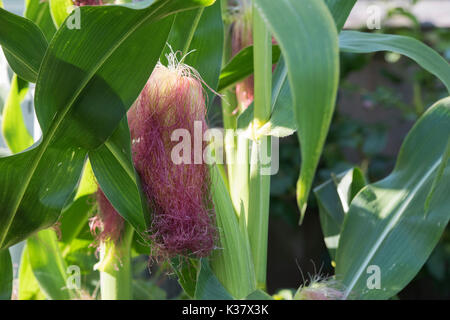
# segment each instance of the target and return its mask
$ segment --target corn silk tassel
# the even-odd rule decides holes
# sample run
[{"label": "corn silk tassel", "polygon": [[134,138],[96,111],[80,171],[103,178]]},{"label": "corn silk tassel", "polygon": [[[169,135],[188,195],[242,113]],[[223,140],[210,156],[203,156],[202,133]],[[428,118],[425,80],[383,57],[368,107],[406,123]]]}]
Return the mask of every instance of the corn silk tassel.
[{"label": "corn silk tassel", "polygon": [[[141,178],[142,185],[153,213],[150,234],[152,245],[152,257],[167,259],[179,255],[201,257],[208,256],[215,246],[216,232],[213,216],[214,212],[210,192],[210,180],[208,168],[202,158],[206,145],[202,138],[207,128],[205,96],[201,78],[194,69],[178,61],[175,53],[166,55],[169,63],[167,67],[158,62],[152,74],[137,100],[128,112],[128,120],[131,134],[133,158],[135,166]],[[188,133],[187,146],[181,153],[177,153],[174,148],[179,143],[178,139],[172,139],[172,135],[178,128]],[[194,140],[202,141],[202,150],[194,150]],[[183,163],[177,163],[173,155],[183,157]],[[193,130],[201,124],[201,130]]]}]

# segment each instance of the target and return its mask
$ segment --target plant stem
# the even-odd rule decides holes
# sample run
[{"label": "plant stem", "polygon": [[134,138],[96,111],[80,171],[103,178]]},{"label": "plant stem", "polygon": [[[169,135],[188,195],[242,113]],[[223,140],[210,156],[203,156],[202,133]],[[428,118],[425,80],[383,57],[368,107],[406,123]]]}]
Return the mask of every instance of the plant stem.
[{"label": "plant stem", "polygon": [[[269,213],[270,189],[270,172],[264,172],[269,168],[263,167],[267,164],[262,161],[264,155],[270,158],[271,144],[271,138],[265,136],[260,138],[254,137],[252,144],[249,183],[248,231],[253,260],[255,268],[258,289],[266,289],[267,252]],[[253,125],[255,129],[261,126],[269,120],[271,112],[272,68],[271,35],[253,2],[253,27],[254,49],[254,118]]]},{"label": "plant stem", "polygon": [[110,240],[101,244],[101,259],[96,268],[100,270],[101,296],[102,300],[131,300],[132,298],[131,256],[131,246],[134,230],[127,222],[122,237],[117,244]]}]

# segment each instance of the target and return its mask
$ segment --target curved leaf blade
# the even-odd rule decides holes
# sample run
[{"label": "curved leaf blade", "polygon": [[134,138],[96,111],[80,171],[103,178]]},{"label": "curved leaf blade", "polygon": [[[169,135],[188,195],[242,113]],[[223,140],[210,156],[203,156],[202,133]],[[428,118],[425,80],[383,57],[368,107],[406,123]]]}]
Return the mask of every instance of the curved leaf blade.
[{"label": "curved leaf blade", "polygon": [[201,264],[197,280],[197,285],[195,291],[195,299],[200,300],[234,300],[231,296],[226,290],[215,276],[210,267],[206,259],[201,259]]},{"label": "curved leaf blade", "polygon": [[47,42],[41,30],[31,21],[25,18],[13,14],[1,8],[0,9],[0,44],[2,47],[9,64],[15,73],[25,80],[32,82],[36,82],[39,69],[47,48]]},{"label": "curved leaf blade", "polygon": [[417,62],[423,68],[438,77],[445,85],[450,94],[450,64],[434,50],[421,42],[413,38],[404,36],[383,34],[366,33],[354,31],[342,31],[339,37],[339,44],[341,51],[356,53],[366,53],[380,51],[392,51],[406,56]]},{"label": "curved leaf blade", "polygon": [[74,6],[72,0],[48,0],[50,1],[49,6],[51,17],[53,20],[54,25],[58,28],[60,27],[68,15],[71,8]]},{"label": "curved leaf blade", "polygon": [[329,180],[315,188],[314,191],[319,207],[320,221],[325,243],[332,259],[334,260],[343,223],[351,201],[354,197],[367,183],[360,169],[358,168],[353,168],[337,176],[334,176]]},{"label": "curved leaf blade", "polygon": [[[254,73],[253,56],[253,46],[248,46],[242,50],[232,58],[232,60],[225,65],[222,70],[220,76],[218,88],[219,92],[226,89],[249,76]],[[278,45],[272,45],[272,63],[277,63],[281,56],[281,51]]]},{"label": "curved leaf blade", "polygon": [[19,273],[19,277],[18,300],[45,300],[45,296],[42,292],[36,279],[32,271],[29,259],[27,245],[25,245],[23,249],[20,264]]},{"label": "curved leaf blade", "polygon": [[42,290],[48,299],[57,300],[68,300],[77,295],[67,288],[67,267],[59,248],[55,231],[48,229],[49,230],[44,230],[30,237],[27,241],[28,256],[32,271],[38,282]]},{"label": "curved leaf blade", "polygon": [[55,32],[56,32],[56,28],[53,22],[50,12],[49,1],[33,0],[26,0],[26,8],[24,14],[24,16],[34,22],[42,31],[44,35],[48,42],[51,40]]},{"label": "curved leaf blade", "polygon": [[[437,243],[450,218],[448,210],[450,203],[450,163],[446,149],[450,149],[450,98],[446,98],[438,102],[423,115],[412,129],[402,145],[394,171],[386,178],[361,190],[351,203],[349,211],[344,222],[336,257],[336,274],[346,287],[346,297],[353,296],[366,299],[383,299],[390,298],[406,286],[421,268]],[[369,266],[379,266],[381,273],[381,289],[368,290],[366,286],[367,277],[371,276],[366,272]],[[441,165],[445,168],[428,204],[428,211],[424,208]]]},{"label": "curved leaf blade", "polygon": [[33,139],[26,127],[23,118],[21,104],[28,90],[28,83],[14,75],[11,82],[10,92],[9,93],[4,107],[2,119],[2,130],[3,136],[7,145],[12,152],[13,153],[17,153],[27,148],[33,144]]},{"label": "curved leaf blade", "polygon": [[[276,2],[268,0],[255,0],[255,5],[269,25],[271,30],[279,44],[287,65],[289,82],[293,99],[294,113],[298,128],[298,135],[301,146],[302,163],[300,176],[297,185],[297,200],[301,215],[301,221],[305,213],[308,196],[326,137],[334,110],[339,76],[339,63],[338,38],[335,23],[326,5],[321,1],[298,0],[300,1],[282,0]],[[296,30],[294,38],[292,30]]]},{"label": "curved leaf blade", "polygon": [[126,118],[124,118],[112,136],[98,149],[89,152],[89,158],[91,162],[94,173],[102,190],[116,210],[126,220],[141,234],[149,229],[150,214],[146,205],[146,198],[141,192],[140,182],[139,177],[134,168],[131,154],[130,133]]},{"label": "curved leaf blade", "polygon": [[338,32],[342,29],[350,13],[357,1],[358,0],[324,0],[327,5],[335,21]]}]

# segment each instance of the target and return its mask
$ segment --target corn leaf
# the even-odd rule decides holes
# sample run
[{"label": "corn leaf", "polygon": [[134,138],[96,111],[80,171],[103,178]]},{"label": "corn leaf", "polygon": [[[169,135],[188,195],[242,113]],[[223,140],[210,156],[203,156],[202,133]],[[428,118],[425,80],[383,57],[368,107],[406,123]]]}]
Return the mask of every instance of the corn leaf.
[{"label": "corn leaf", "polygon": [[40,287],[48,299],[57,300],[66,300],[77,296],[76,292],[67,288],[68,275],[67,272],[67,266],[62,256],[62,254],[59,248],[55,231],[48,229],[49,230],[44,230],[32,236],[27,240],[28,256],[32,271],[39,284]]},{"label": "corn leaf", "polygon": [[283,0],[275,2],[267,0],[255,0],[256,8],[267,22],[280,47],[286,62],[288,77],[292,95],[294,115],[297,123],[302,159],[300,176],[297,185],[297,200],[301,213],[301,221],[305,213],[308,196],[332,117],[334,109],[339,77],[339,65],[338,36],[333,19],[325,4],[321,1],[299,0],[301,1]]},{"label": "corn leaf", "polygon": [[48,1],[34,0],[26,0],[26,8],[24,14],[24,16],[34,22],[42,31],[44,35],[49,43],[53,36],[56,31],[56,28],[53,22],[50,12],[50,7]]},{"label": "corn leaf", "polygon": [[195,294],[195,299],[200,300],[234,300],[231,296],[226,290],[215,276],[210,267],[206,259],[201,259],[201,264],[197,280],[197,284]]},{"label": "corn leaf", "polygon": [[27,148],[33,144],[33,139],[26,127],[23,118],[21,103],[25,97],[25,96],[28,91],[28,83],[14,75],[11,81],[11,87],[4,107],[2,119],[2,132],[6,143],[12,153],[17,153]]},{"label": "corn leaf", "polygon": [[[401,291],[414,277],[426,261],[440,238],[449,220],[450,192],[450,163],[449,158],[450,138],[450,97],[439,101],[424,114],[410,131],[401,148],[394,171],[386,178],[363,188],[353,200],[345,219],[336,256],[336,274],[346,288],[345,297],[355,297],[365,299],[387,299]],[[373,280],[371,271],[378,266],[380,273],[380,288],[368,287],[368,283]],[[430,199],[430,192],[436,179],[439,179]]]},{"label": "corn leaf", "polygon": [[35,276],[32,271],[29,259],[28,248],[26,244],[23,248],[19,271],[19,276],[18,299],[21,300],[45,300],[46,298],[44,294],[41,290]]},{"label": "corn leaf", "polygon": [[340,50],[344,52],[361,53],[365,53],[381,51],[392,51],[411,58],[423,68],[436,76],[444,83],[450,93],[450,64],[434,50],[416,39],[410,37],[395,35],[366,33],[354,31],[344,31],[340,33],[339,42]]},{"label": "corn leaf", "polygon": [[334,260],[340,234],[345,216],[348,211],[351,201],[358,192],[367,184],[363,175],[359,168],[353,168],[325,182],[314,189],[314,193],[318,202],[321,226],[325,243],[332,259]]},{"label": "corn leaf", "polygon": [[0,44],[2,47],[6,58],[10,66],[16,74],[26,81],[32,82],[36,82],[39,69],[41,63],[47,48],[47,42],[41,30],[31,21],[25,18],[13,14],[1,8],[0,9]]},{"label": "corn leaf", "polygon": [[10,300],[12,293],[13,275],[13,271],[11,257],[8,249],[0,250],[0,275],[1,273],[0,282],[0,300]]},{"label": "corn leaf", "polygon": [[238,299],[244,298],[256,289],[256,282],[253,263],[251,256],[248,238],[244,236],[240,229],[238,218],[235,212],[230,196],[223,180],[216,166],[210,167],[212,186],[212,197],[215,209],[220,242],[220,249],[214,251],[211,257],[211,267],[220,282],[232,296]]}]

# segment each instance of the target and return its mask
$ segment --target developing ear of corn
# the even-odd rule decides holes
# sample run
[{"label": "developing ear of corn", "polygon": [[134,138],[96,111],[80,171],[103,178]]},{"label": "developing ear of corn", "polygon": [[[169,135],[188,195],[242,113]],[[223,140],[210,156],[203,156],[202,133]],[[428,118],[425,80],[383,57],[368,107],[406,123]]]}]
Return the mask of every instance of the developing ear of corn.
[{"label": "developing ear of corn", "polygon": [[[178,255],[193,255],[197,257],[207,256],[213,250],[216,235],[213,219],[212,202],[209,195],[209,174],[207,165],[203,163],[202,152],[206,146],[202,138],[207,127],[205,119],[206,115],[205,97],[200,77],[194,69],[178,61],[173,53],[168,56],[169,63],[167,67],[158,63],[140,95],[128,113],[128,120],[131,133],[134,164],[141,178],[143,188],[153,213],[150,231],[152,243],[152,256],[159,258],[168,258]],[[189,141],[183,141],[191,148],[184,149],[182,158],[190,160],[177,165],[172,158],[172,150],[180,141],[172,141],[171,136],[174,131],[180,129],[188,133]],[[200,156],[194,146],[195,139],[200,139],[202,147]],[[201,123],[201,130],[194,133],[195,121],[197,126]],[[201,164],[194,160],[201,156]]]},{"label": "developing ear of corn", "polygon": [[90,228],[92,233],[97,235],[97,241],[102,242],[109,240],[116,242],[120,240],[124,226],[124,220],[115,209],[106,197],[102,190],[98,188],[96,196],[97,198],[98,210],[97,215],[93,217],[90,221]]}]

